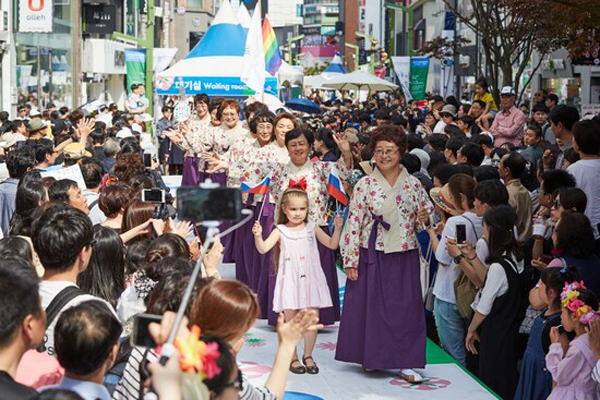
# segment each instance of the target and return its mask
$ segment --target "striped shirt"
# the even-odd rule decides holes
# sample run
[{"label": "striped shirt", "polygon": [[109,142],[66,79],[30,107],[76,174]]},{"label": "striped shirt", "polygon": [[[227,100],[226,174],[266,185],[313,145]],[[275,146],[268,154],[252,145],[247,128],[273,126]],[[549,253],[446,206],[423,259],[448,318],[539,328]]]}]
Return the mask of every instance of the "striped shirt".
[{"label": "striped shirt", "polygon": [[146,349],[139,347],[134,347],[123,372],[123,375],[121,380],[116,387],[111,400],[136,400],[140,398],[139,393],[144,381],[140,378],[140,366],[144,360],[150,363],[158,362],[159,358],[152,350],[148,350],[146,355]]}]

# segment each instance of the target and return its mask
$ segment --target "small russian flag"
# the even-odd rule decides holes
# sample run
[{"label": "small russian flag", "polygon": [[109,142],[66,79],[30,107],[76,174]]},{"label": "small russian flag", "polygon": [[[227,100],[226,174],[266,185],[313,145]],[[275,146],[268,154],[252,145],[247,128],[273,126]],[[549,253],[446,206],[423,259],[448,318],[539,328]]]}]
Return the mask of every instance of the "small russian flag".
[{"label": "small russian flag", "polygon": [[339,178],[339,174],[337,169],[335,166],[331,169],[330,173],[327,188],[327,193],[333,197],[345,206],[347,206],[348,202],[348,197],[343,187],[341,179]]},{"label": "small russian flag", "polygon": [[247,181],[241,183],[240,189],[243,193],[254,194],[265,194],[268,192],[270,183],[272,177],[272,173],[269,173],[261,182],[257,183]]}]

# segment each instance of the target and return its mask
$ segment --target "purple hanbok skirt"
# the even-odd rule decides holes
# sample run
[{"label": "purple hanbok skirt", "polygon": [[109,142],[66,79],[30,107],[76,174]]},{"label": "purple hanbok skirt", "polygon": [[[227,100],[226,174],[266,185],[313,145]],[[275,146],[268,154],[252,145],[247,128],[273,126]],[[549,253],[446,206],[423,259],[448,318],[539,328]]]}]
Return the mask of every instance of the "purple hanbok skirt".
[{"label": "purple hanbok skirt", "polygon": [[335,359],[339,361],[357,363],[368,369],[389,369],[424,368],[426,361],[426,326],[420,282],[420,263],[418,250],[385,254],[381,251],[361,249],[357,281],[347,280]]},{"label": "purple hanbok skirt", "polygon": [[[236,238],[240,238],[236,242],[236,279],[240,280],[248,285],[255,293],[261,309],[261,319],[267,319],[270,315],[276,322],[277,316],[272,310],[272,292],[274,289],[274,280],[272,289],[269,284],[271,276],[275,277],[274,271],[272,265],[272,250],[262,255],[257,250],[254,241],[254,237],[252,233],[252,227],[254,223],[258,218],[263,202],[259,202],[256,206],[249,206],[253,211],[253,219],[239,229]],[[267,238],[274,228],[274,213],[275,205],[270,203],[267,197],[260,221],[263,228],[263,238]],[[269,301],[269,295],[271,295],[271,301]]]},{"label": "purple hanbok skirt", "polygon": [[183,166],[182,187],[194,187],[198,186],[208,178],[224,187],[227,187],[227,178],[226,174],[221,172],[213,174],[209,174],[199,170],[202,161],[201,157],[195,156],[189,156],[184,158]]},{"label": "purple hanbok skirt", "polygon": [[[194,156],[189,156],[184,158],[183,168],[182,187],[197,187],[208,178],[223,187],[227,187],[227,177],[225,173],[220,173],[210,174],[199,170],[199,167],[203,161],[200,157]],[[228,263],[234,262],[235,260],[232,241],[233,233],[231,233],[220,239],[224,247],[223,262]],[[229,222],[225,222],[219,226],[221,233],[233,225]],[[207,166],[206,162],[204,170]]]}]

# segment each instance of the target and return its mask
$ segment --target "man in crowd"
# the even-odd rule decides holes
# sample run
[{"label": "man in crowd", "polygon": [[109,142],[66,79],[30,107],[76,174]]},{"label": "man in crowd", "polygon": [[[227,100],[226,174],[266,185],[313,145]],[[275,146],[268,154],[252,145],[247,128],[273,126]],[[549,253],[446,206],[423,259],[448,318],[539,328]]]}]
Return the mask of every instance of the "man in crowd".
[{"label": "man in crowd", "polygon": [[53,389],[60,389],[71,390],[78,394],[85,400],[110,400],[110,394],[103,384],[104,376],[116,360],[119,348],[119,340],[122,330],[121,324],[105,303],[98,301],[87,301],[63,311],[59,318],[55,330],[55,346],[57,358],[60,364],[65,370],[65,374],[59,384],[42,388],[42,390]]},{"label": "man in crowd", "polygon": [[525,171],[526,161],[522,155],[516,152],[511,152],[503,157],[500,163],[499,168],[500,177],[504,180],[509,196],[509,205],[516,211],[517,217],[517,223],[518,241],[522,243],[526,242],[531,235],[532,229],[532,205],[530,193],[522,184],[520,179]]},{"label": "man in crowd", "polygon": [[34,400],[37,396],[37,392],[33,389],[15,382],[17,367],[25,352],[36,347],[42,342],[46,325],[46,315],[41,305],[39,294],[39,279],[31,263],[20,257],[9,257],[3,256],[0,261],[0,398],[8,400]]},{"label": "man in crowd", "polygon": [[94,226],[102,223],[107,219],[104,213],[100,210],[98,202],[99,198],[99,192],[104,172],[103,167],[97,159],[92,158],[88,158],[83,160],[80,166],[84,180],[87,188],[82,193],[86,200],[89,211],[89,216]]},{"label": "man in crowd", "polygon": [[78,289],[77,284],[77,276],[87,268],[92,253],[93,235],[93,227],[89,218],[82,212],[66,204],[55,204],[39,209],[34,219],[31,236],[34,248],[45,270],[44,276],[39,289],[43,308],[47,309],[54,301],[55,305],[59,304],[58,299],[67,300],[65,305],[58,312],[56,318],[48,323],[44,340],[44,351],[51,356],[55,356],[54,339],[54,330],[61,313],[65,310],[86,301],[99,299]]},{"label": "man in crowd", "polygon": [[566,170],[567,166],[564,162],[564,152],[573,146],[573,135],[572,130],[575,123],[579,120],[580,116],[578,111],[575,107],[563,105],[559,105],[552,110],[549,116],[552,130],[555,136],[556,143],[559,148],[559,152],[555,164],[554,168],[564,170]]},{"label": "man in crowd", "polygon": [[27,146],[22,148],[14,150],[9,153],[6,158],[6,164],[8,171],[10,177],[0,184],[0,226],[3,236],[7,236],[11,221],[15,208],[15,202],[18,182],[28,171],[34,167],[35,163],[35,155],[33,150]]},{"label": "man in crowd", "polygon": [[502,87],[501,94],[501,103],[503,110],[497,113],[490,130],[495,139],[495,146],[498,147],[507,142],[517,146],[520,144],[524,134],[524,127],[526,116],[515,105],[516,95],[514,90],[511,86]]}]

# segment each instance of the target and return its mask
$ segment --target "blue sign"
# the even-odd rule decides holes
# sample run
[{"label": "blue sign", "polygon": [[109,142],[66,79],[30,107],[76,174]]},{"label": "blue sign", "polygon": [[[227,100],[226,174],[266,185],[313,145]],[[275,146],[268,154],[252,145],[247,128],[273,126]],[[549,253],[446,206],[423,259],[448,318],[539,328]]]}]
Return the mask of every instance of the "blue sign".
[{"label": "blue sign", "polygon": [[[239,77],[183,77],[182,80],[186,95],[192,95],[204,93],[210,96],[223,96],[227,97],[238,96],[249,96],[255,94],[253,90],[249,88],[241,81]],[[180,95],[179,88],[181,84],[179,78],[168,78],[158,77],[156,83],[157,95]],[[277,96],[277,78],[273,77],[268,77],[265,81],[264,92],[270,94]]]}]

